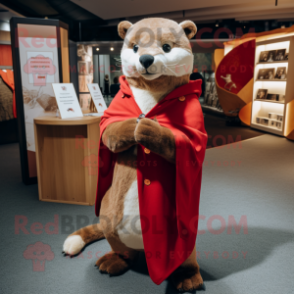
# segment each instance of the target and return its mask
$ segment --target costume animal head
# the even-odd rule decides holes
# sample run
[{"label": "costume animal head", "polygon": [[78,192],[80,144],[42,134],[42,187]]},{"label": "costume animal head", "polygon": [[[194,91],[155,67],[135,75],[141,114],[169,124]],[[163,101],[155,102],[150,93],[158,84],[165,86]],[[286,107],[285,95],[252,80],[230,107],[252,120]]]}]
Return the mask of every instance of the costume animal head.
[{"label": "costume animal head", "polygon": [[123,72],[130,84],[143,88],[163,87],[165,83],[178,83],[183,84],[183,79],[189,82],[189,76],[192,71],[193,65],[193,56],[189,41],[197,32],[196,25],[191,21],[185,21],[179,24],[171,20],[160,18],[148,18],[133,24],[127,21],[122,21],[118,26],[118,32],[120,37],[124,39],[124,43],[121,53]]}]

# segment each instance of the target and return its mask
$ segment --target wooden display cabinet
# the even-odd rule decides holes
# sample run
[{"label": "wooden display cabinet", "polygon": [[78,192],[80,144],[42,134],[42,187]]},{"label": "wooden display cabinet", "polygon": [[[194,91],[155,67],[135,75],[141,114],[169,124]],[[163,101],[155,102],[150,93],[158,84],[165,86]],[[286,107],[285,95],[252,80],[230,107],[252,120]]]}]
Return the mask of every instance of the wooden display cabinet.
[{"label": "wooden display cabinet", "polygon": [[94,205],[96,197],[98,162],[98,149],[100,134],[99,124],[101,119],[100,117],[87,117],[64,119],[56,117],[38,117],[34,119],[37,167],[39,198],[42,201],[46,201],[72,204],[89,205]]},{"label": "wooden display cabinet", "polygon": [[[253,128],[279,135],[288,137],[293,130],[294,110],[294,35],[286,35],[256,42],[255,61],[253,95],[252,104],[251,127]],[[268,51],[275,51],[277,55],[281,49],[285,49],[285,55],[288,54],[288,59],[278,60],[272,60],[268,54],[268,61],[264,62],[260,61],[261,52]],[[279,68],[286,68],[286,76],[281,75],[281,79],[276,78],[276,75]],[[267,78],[274,74],[273,78],[269,79]],[[274,69],[274,73],[270,73],[272,68]]]}]

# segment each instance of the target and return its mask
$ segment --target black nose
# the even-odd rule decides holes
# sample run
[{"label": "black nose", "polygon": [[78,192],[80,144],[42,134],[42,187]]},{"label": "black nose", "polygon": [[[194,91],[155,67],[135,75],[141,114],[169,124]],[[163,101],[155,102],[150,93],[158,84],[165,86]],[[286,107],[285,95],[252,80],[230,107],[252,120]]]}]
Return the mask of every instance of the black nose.
[{"label": "black nose", "polygon": [[141,56],[140,56],[139,60],[143,67],[146,69],[154,62],[154,57],[151,55],[146,54]]}]

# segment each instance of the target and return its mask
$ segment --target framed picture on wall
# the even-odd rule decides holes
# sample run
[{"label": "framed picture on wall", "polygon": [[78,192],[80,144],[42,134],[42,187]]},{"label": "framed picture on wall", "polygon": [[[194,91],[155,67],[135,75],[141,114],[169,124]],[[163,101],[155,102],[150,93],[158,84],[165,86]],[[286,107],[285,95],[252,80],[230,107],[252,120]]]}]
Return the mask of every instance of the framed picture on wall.
[{"label": "framed picture on wall", "polygon": [[270,52],[269,50],[267,62],[274,62],[275,61],[276,51],[277,50],[271,50]]},{"label": "framed picture on wall", "polygon": [[257,79],[260,80],[270,80],[274,79],[275,69],[273,68],[267,68],[265,69],[260,69],[258,73]]},{"label": "framed picture on wall", "polygon": [[257,93],[256,99],[263,100],[265,100],[266,99],[268,90],[266,89],[259,89]]},{"label": "framed picture on wall", "polygon": [[269,51],[263,51],[260,53],[259,62],[267,62],[269,57]]},{"label": "framed picture on wall", "polygon": [[280,49],[276,51],[275,60],[276,61],[280,61],[284,60],[286,49]]},{"label": "framed picture on wall", "polygon": [[276,71],[275,79],[285,80],[286,78],[286,67],[280,67],[278,68],[277,69],[277,73]]},{"label": "framed picture on wall", "polygon": [[279,95],[277,94],[269,94],[271,93],[267,94],[266,99],[266,100],[277,101],[278,101]]}]

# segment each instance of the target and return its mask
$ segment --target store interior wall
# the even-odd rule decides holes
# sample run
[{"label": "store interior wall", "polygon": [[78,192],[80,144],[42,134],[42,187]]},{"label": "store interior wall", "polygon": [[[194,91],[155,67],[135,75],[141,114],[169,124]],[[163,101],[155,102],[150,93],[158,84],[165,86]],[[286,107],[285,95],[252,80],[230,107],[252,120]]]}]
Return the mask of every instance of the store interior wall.
[{"label": "store interior wall", "polygon": [[[96,45],[88,44],[83,45],[83,49],[81,52],[81,45],[73,41],[69,40],[70,79],[74,86],[78,95],[83,110],[87,110],[89,107],[89,102],[91,98],[85,85],[90,82],[98,83],[104,96],[108,107],[114,97],[105,93],[105,76],[108,75],[109,79],[109,93],[111,84],[113,84],[114,78],[122,75],[121,69],[120,52],[120,48],[122,44],[117,44],[118,46],[114,48],[114,52],[110,52],[110,43],[103,46],[107,46],[109,51],[100,53],[95,50]],[[212,77],[206,73],[213,73],[212,62],[212,53],[207,51],[203,52],[194,52],[194,62],[193,69],[197,68],[198,72],[208,81]],[[17,124],[15,119],[10,120],[12,121],[2,122],[0,124],[3,133],[0,139],[0,144],[18,142]],[[207,93],[205,101],[210,101],[210,104],[214,106],[216,99],[214,91],[212,89],[211,93]],[[2,37],[7,43],[7,31],[6,34],[0,33],[0,42]],[[193,48],[193,51],[199,51],[199,48]],[[86,62],[86,68],[83,66]],[[80,55],[78,52],[80,49]],[[3,132],[4,129],[5,135]]]},{"label": "store interior wall", "polygon": [[110,82],[112,81],[110,78],[111,73],[110,70],[110,55],[99,55],[99,67],[94,69],[96,70],[94,71],[99,71],[99,77],[100,75],[99,82],[100,88],[102,88],[102,92],[105,96],[105,93],[109,92],[109,90],[107,91],[106,92],[105,77],[107,74],[109,79],[109,83],[108,87],[110,86]]},{"label": "store interior wall", "polygon": [[[114,96],[109,93],[111,86],[114,82],[115,77],[119,78],[123,74],[121,68],[120,50],[124,42],[105,42],[92,44],[87,42],[78,44],[77,47],[80,48],[92,47],[93,77],[93,83],[98,83],[107,105],[109,106]],[[191,73],[197,71],[203,78],[208,86],[203,93],[199,102],[204,102],[204,96],[210,107],[216,108],[221,111],[214,85],[213,53],[215,48],[208,48],[208,46],[200,46],[196,43],[191,47],[193,48],[194,60],[193,69],[191,69]],[[109,91],[105,91],[105,77],[107,74],[109,78]],[[89,99],[85,92],[80,90],[79,99]],[[79,72],[79,79],[82,80],[85,72]],[[84,111],[86,103],[80,101]]]},{"label": "store interior wall", "polygon": [[77,64],[77,46],[76,42],[69,40],[69,55],[70,73],[70,80],[73,84],[77,94],[78,93],[79,93],[78,77]]},{"label": "store interior wall", "polygon": [[99,75],[99,70],[97,70],[99,67],[99,56],[97,55],[93,55],[93,66],[94,70],[93,75],[93,82],[96,83],[100,84]]}]

